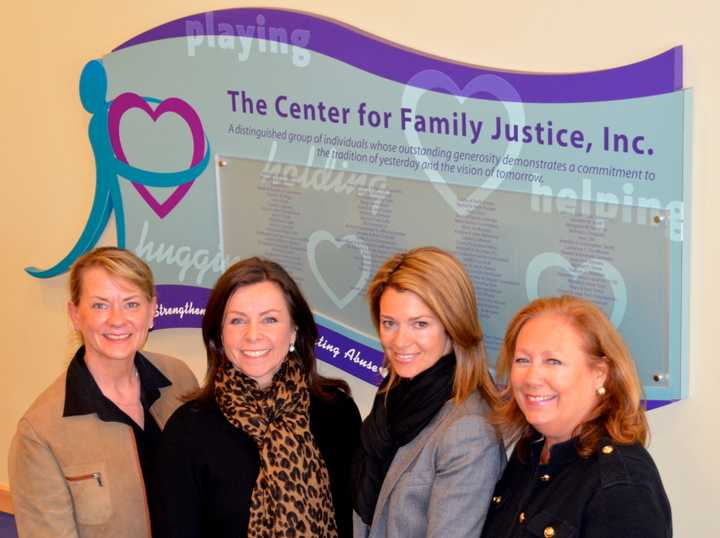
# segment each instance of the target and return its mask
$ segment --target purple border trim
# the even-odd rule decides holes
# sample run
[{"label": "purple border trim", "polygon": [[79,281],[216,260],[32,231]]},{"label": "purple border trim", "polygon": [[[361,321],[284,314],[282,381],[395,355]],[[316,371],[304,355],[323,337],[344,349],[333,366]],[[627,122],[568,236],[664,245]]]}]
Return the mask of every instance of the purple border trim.
[{"label": "purple border trim", "polygon": [[158,304],[158,310],[154,322],[154,330],[173,328],[197,328],[201,327],[206,305],[211,289],[184,285],[156,285]]},{"label": "purple border trim", "polygon": [[675,399],[673,400],[645,400],[646,408],[648,411],[662,407],[674,403],[680,400]]},{"label": "purple border trim", "polygon": [[[561,74],[536,74],[475,67],[429,56],[381,39],[339,22],[295,11],[251,8],[236,8],[196,14],[169,22],[147,31],[118,46],[114,51],[153,41],[190,35],[190,29],[202,24],[204,35],[219,35],[218,24],[224,23],[236,28],[257,27],[259,17],[265,27],[285,28],[289,37],[294,30],[308,30],[310,38],[306,48],[330,56],[375,75],[404,84],[425,70],[441,71],[456,82],[457,87],[462,88],[478,76],[488,74],[498,75],[515,88],[521,102],[553,103],[605,101],[635,98],[682,90],[682,47],[678,46],[648,59],[624,66],[592,72]],[[420,87],[446,93],[453,93],[450,88]],[[498,101],[497,96],[488,94],[481,97]]]},{"label": "purple border trim", "polygon": [[379,373],[384,360],[382,352],[360,343],[322,325],[318,325],[319,338],[315,346],[316,357],[346,372],[371,384],[378,386],[384,377]]}]

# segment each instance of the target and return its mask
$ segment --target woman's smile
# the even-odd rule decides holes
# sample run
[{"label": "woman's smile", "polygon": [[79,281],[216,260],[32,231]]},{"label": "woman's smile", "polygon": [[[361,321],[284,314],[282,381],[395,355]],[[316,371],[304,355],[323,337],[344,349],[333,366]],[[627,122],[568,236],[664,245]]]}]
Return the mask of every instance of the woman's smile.
[{"label": "woman's smile", "polygon": [[412,378],[431,367],[443,356],[451,351],[452,345],[442,324],[436,315],[418,295],[410,291],[388,288],[383,294],[380,300],[380,321],[379,334],[387,360],[399,377]]}]

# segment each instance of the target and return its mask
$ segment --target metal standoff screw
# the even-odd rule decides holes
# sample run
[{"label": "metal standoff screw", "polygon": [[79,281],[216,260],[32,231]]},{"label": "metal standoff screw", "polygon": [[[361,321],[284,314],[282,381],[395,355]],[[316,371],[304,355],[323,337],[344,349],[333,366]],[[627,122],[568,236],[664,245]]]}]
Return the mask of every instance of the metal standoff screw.
[{"label": "metal standoff screw", "polygon": [[228,162],[225,160],[220,160],[218,163],[218,164],[220,167],[224,167],[228,165]]},{"label": "metal standoff screw", "polygon": [[664,216],[656,215],[653,219],[656,224],[659,224],[665,220]]},{"label": "metal standoff screw", "polygon": [[665,379],[665,375],[656,373],[656,374],[653,375],[653,381],[657,383],[658,383],[664,380]]}]

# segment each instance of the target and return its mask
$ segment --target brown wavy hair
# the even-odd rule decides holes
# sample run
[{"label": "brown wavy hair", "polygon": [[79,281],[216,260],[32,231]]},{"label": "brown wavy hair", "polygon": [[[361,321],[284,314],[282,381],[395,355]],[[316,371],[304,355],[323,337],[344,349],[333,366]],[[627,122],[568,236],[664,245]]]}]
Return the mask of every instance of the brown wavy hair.
[{"label": "brown wavy hair", "polygon": [[[559,316],[571,324],[584,342],[584,351],[591,365],[604,364],[608,370],[604,386],[606,392],[584,422],[580,424],[573,434],[577,439],[576,445],[580,456],[588,457],[595,451],[601,438],[608,436],[618,444],[647,444],[649,433],[645,412],[641,404],[642,390],[633,359],[621,336],[602,310],[591,302],[571,295],[536,299],[519,311],[509,323],[497,364],[498,379],[509,379],[518,335],[525,324],[532,319],[545,315]],[[503,432],[508,442],[518,441],[521,452],[526,451],[528,443],[537,433],[525,418],[513,396],[509,382],[501,394],[502,401],[493,414],[493,421]]]},{"label": "brown wavy hair", "polygon": [[[441,322],[452,343],[456,358],[456,367],[453,389],[454,400],[458,403],[462,402],[477,388],[492,408],[498,400],[497,390],[488,370],[482,330],[477,313],[477,305],[474,287],[461,262],[454,255],[435,247],[422,247],[393,255],[380,268],[368,286],[368,299],[372,321],[378,333],[380,322],[380,300],[386,289],[391,288],[401,291],[411,291],[423,300]],[[399,379],[387,360],[390,378],[384,390],[389,390]]]},{"label": "brown wavy hair", "polygon": [[314,395],[324,400],[334,399],[335,394],[331,389],[336,388],[350,394],[349,385],[344,380],[325,378],[318,373],[314,351],[315,343],[318,338],[318,330],[309,306],[296,283],[283,267],[275,262],[263,258],[253,257],[238,262],[229,267],[218,280],[212,290],[207,303],[202,325],[202,334],[207,356],[207,371],[203,386],[185,398],[206,405],[212,404],[215,400],[215,383],[217,371],[228,361],[223,348],[222,329],[227,303],[237,289],[261,282],[273,282],[280,288],[283,294],[293,323],[297,329],[294,354],[300,358],[308,377],[309,391]]}]

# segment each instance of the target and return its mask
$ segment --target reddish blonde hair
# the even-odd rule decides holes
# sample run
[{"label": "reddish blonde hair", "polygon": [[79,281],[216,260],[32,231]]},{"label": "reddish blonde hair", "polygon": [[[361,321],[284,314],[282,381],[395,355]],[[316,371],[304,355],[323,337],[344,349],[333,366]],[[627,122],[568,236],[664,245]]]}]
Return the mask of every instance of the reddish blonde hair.
[{"label": "reddish blonde hair", "polygon": [[[574,434],[577,438],[578,453],[586,458],[594,452],[601,437],[608,436],[619,444],[647,443],[649,433],[645,412],[641,403],[642,389],[632,357],[620,334],[600,308],[589,301],[569,295],[536,299],[518,312],[508,326],[497,364],[498,378],[508,379],[514,356],[517,339],[522,328],[529,320],[545,315],[559,316],[571,324],[582,338],[588,359],[592,365],[604,363],[608,371],[604,386],[606,391],[585,421],[579,425]],[[503,432],[510,442],[518,440],[522,451],[534,434],[534,429],[526,420],[512,394],[510,383],[501,393],[501,403],[493,414],[493,421]]]},{"label": "reddish blonde hair", "polygon": [[[368,298],[371,317],[375,328],[379,333],[380,315],[380,300],[386,289],[391,288],[403,291],[411,291],[421,298],[439,319],[452,342],[456,360],[456,367],[453,390],[455,402],[461,403],[477,388],[492,408],[498,400],[496,387],[488,371],[482,331],[478,318],[474,287],[460,261],[449,253],[435,247],[422,247],[393,255],[378,270],[368,287]],[[390,379],[385,389],[391,388],[397,381],[397,376],[390,365]]]}]

